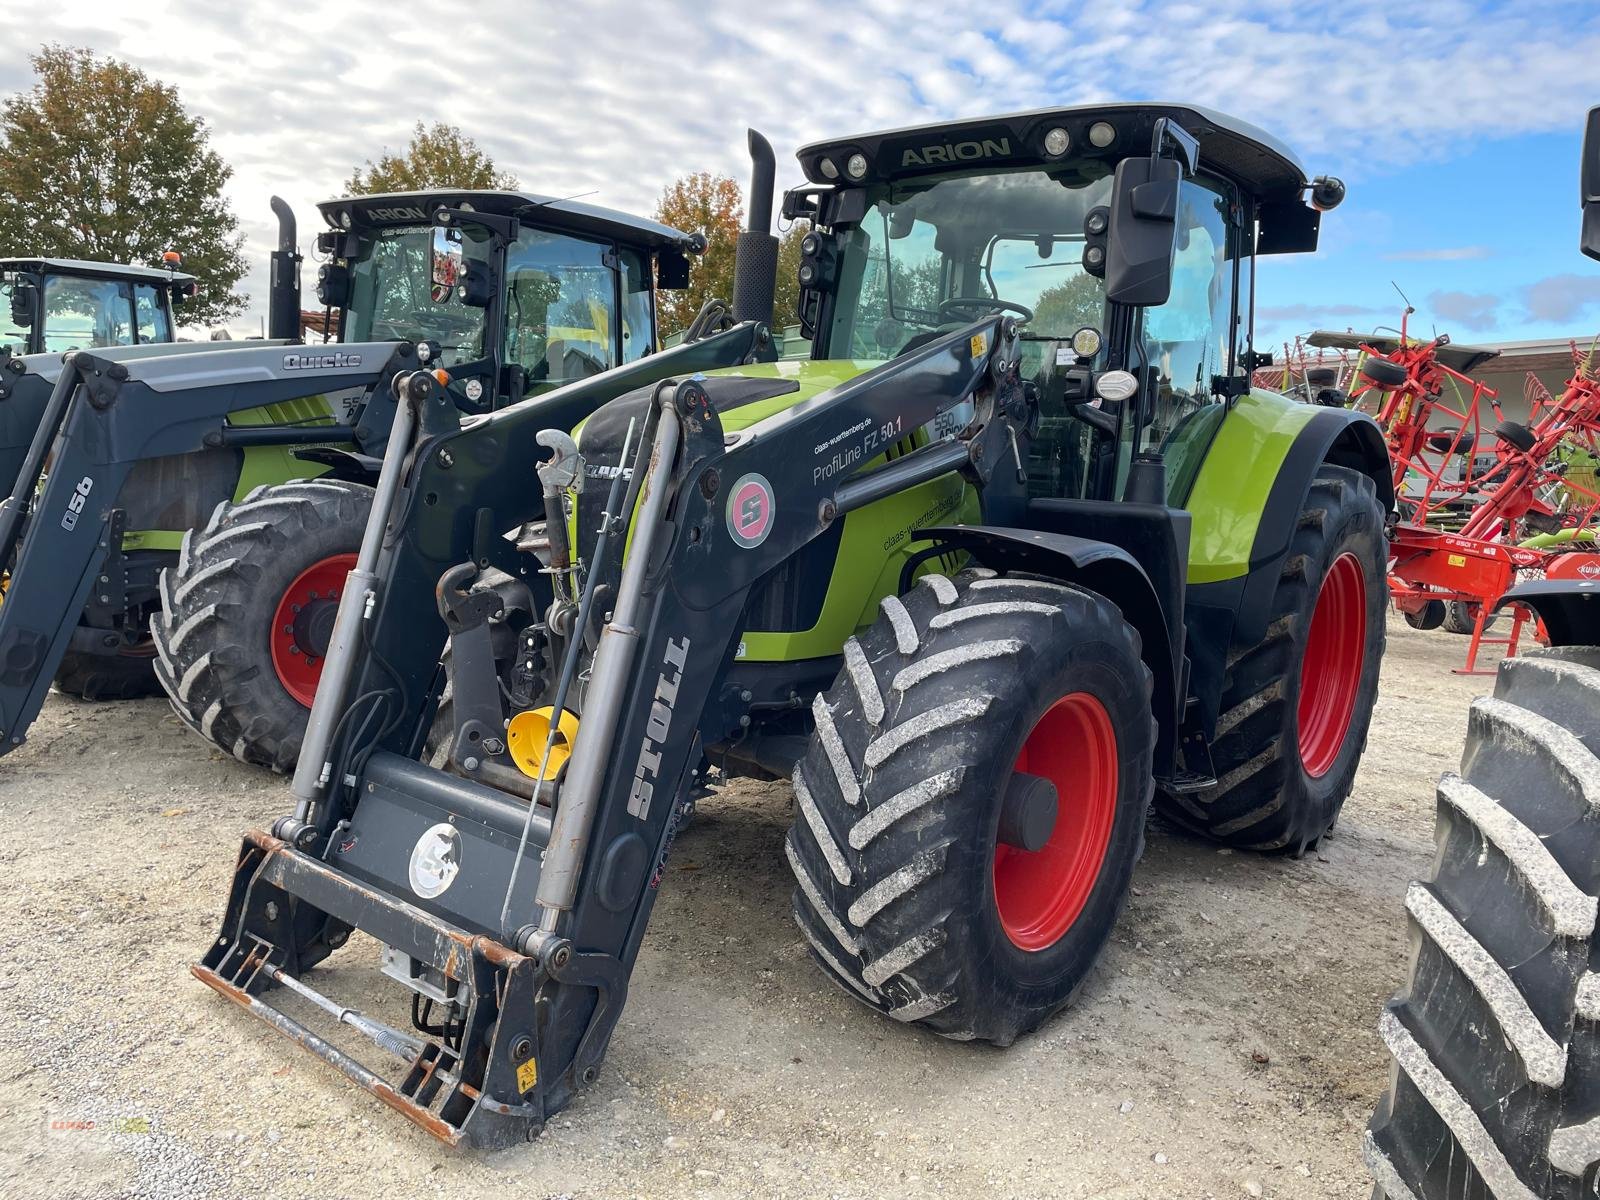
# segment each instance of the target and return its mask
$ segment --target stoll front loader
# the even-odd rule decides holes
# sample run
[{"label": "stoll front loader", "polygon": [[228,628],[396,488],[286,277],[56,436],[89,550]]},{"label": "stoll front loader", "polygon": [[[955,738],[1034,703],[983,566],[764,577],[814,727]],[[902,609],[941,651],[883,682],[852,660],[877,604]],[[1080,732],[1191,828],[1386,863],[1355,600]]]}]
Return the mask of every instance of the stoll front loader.
[{"label": "stoll front loader", "polygon": [[[596,1075],[618,1018],[676,829],[710,775],[793,776],[796,816],[786,846],[797,923],[825,975],[866,1006],[953,1038],[1008,1043],[1066,1003],[1084,981],[1123,906],[1153,792],[1176,819],[1232,843],[1299,853],[1327,831],[1348,791],[1366,735],[1384,637],[1383,524],[1392,498],[1382,437],[1367,417],[1250,391],[1250,300],[1255,255],[1311,250],[1338,181],[1310,180],[1286,147],[1249,125],[1193,106],[1111,103],[824,141],[799,151],[807,180],[783,207],[814,222],[799,269],[813,358],[665,378],[601,408],[572,439],[527,405],[459,424],[427,373],[409,373],[362,554],[346,585],[293,785],[295,812],[245,837],[220,933],[193,972],[445,1142],[502,1147],[533,1136]],[[355,1011],[309,974],[356,929],[373,937],[411,1012]],[[770,184],[754,189],[735,295],[771,308]],[[359,1033],[400,1061],[395,1082],[361,1062]]]},{"label": "stoll front loader", "polygon": [[[1600,583],[1569,577],[1520,583],[1500,601],[1527,605],[1540,617],[1547,645],[1502,661],[1491,694],[1472,702],[1459,773],[1447,773],[1437,783],[1436,849],[1429,878],[1411,883],[1404,901],[1412,932],[1408,981],[1380,1016],[1379,1031],[1393,1059],[1390,1083],[1371,1120],[1363,1148],[1378,1200],[1451,1200],[1467,1196],[1515,1200],[1579,1200],[1600,1190],[1600,697]],[[1582,252],[1600,260],[1600,106],[1588,112],[1582,162]]]},{"label": "stoll front loader", "polygon": [[[301,313],[293,215],[279,200],[280,246],[272,261],[271,341],[106,349],[14,359],[0,370],[0,457],[14,445],[2,533],[8,563],[32,514],[43,514],[42,533],[22,546],[0,611],[0,718],[6,750],[19,745],[51,682],[92,698],[147,694],[164,685],[185,722],[243,760],[285,769],[292,765],[329,634],[336,593],[360,540],[395,406],[388,378],[426,362],[452,371],[446,401],[471,413],[580,382],[570,420],[616,393],[591,381],[606,370],[655,358],[655,286],[684,287],[694,238],[655,223],[588,205],[517,193],[434,191],[326,202],[318,296],[340,345],[298,346]],[[91,571],[60,540],[101,524],[77,520],[84,511],[107,522]],[[732,342],[690,361],[711,365],[741,361]],[[82,459],[56,454],[42,489],[39,474],[60,444],[80,450]]]}]

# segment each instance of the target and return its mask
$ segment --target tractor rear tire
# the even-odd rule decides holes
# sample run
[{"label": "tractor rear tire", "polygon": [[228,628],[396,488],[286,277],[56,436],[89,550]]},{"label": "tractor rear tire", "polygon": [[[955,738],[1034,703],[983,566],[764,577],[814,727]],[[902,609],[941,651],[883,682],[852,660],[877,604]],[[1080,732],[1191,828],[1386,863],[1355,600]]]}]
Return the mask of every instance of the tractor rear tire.
[{"label": "tractor rear tire", "polygon": [[1473,703],[1460,775],[1446,774],[1439,783],[1434,866],[1430,880],[1413,884],[1405,898],[1413,932],[1409,982],[1383,1012],[1379,1029],[1395,1061],[1389,1091],[1378,1104],[1366,1137],[1365,1158],[1382,1194],[1426,1200],[1472,1196],[1592,1198],[1600,1172],[1600,974],[1595,973],[1597,896],[1600,892],[1600,647],[1566,647],[1532,651],[1502,663],[1492,696]]},{"label": "tractor rear tire", "polygon": [[1200,792],[1162,797],[1162,810],[1179,823],[1231,846],[1301,855],[1329,831],[1349,793],[1367,737],[1384,646],[1387,596],[1384,515],[1371,478],[1355,470],[1324,464],[1319,470],[1303,507],[1271,605],[1265,638],[1253,645],[1236,644],[1230,649],[1213,752],[1217,784]]},{"label": "tractor rear tire", "polygon": [[102,654],[68,650],[52,682],[59,691],[91,701],[135,699],[162,694],[162,687],[154,669],[155,651],[147,646],[144,653],[115,652]]},{"label": "tractor rear tire", "polygon": [[350,481],[315,479],[259,487],[237,504],[223,502],[203,529],[185,534],[178,564],[161,573],[162,611],[151,619],[158,656],[157,673],[178,715],[194,730],[241,761],[287,773],[295,764],[345,572],[353,565],[371,506],[373,489]]},{"label": "tractor rear tire", "polygon": [[[1462,601],[1452,601],[1447,604],[1442,626],[1448,632],[1459,635],[1472,635],[1476,621],[1476,606]],[[1485,622],[1484,629],[1485,633],[1492,629],[1500,617],[1498,613],[1489,615]]]},{"label": "tractor rear tire", "polygon": [[[1069,1002],[1088,976],[1125,902],[1153,788],[1152,675],[1141,659],[1139,635],[1103,595],[1036,579],[969,571],[956,579],[928,577],[903,598],[887,597],[876,623],[845,645],[845,667],[832,689],[814,701],[816,730],[794,776],[796,816],[785,847],[796,881],[794,915],[822,970],[851,996],[900,1021],[916,1023],[949,1038],[1008,1044]],[[1038,812],[1055,814],[1053,829],[1037,851],[1021,850],[1018,832],[1001,841],[1004,800],[1017,783],[1038,787],[1041,776],[1057,790],[1030,794]]]}]

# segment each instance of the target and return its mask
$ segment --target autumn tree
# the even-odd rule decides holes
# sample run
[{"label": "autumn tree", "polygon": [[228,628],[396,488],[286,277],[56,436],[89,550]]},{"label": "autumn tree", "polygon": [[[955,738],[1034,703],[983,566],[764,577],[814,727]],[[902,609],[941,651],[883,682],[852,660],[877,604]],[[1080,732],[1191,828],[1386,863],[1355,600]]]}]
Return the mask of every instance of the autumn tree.
[{"label": "autumn tree", "polygon": [[785,328],[799,323],[799,290],[798,273],[801,256],[801,242],[811,226],[809,221],[802,219],[796,221],[781,234],[779,244],[775,300],[772,327],[780,335]]},{"label": "autumn tree", "polygon": [[440,122],[427,126],[419,121],[414,128],[411,140],[404,152],[398,155],[385,151],[376,162],[368,160],[364,168],[356,170],[345,184],[348,194],[358,195],[425,190],[435,188],[454,188],[466,190],[513,190],[519,185],[515,176],[499,170],[490,156],[456,126]]},{"label": "autumn tree", "polygon": [[92,51],[51,45],[31,58],[36,80],[32,88],[0,101],[0,255],[68,257],[136,265],[159,265],[165,250],[181,252],[184,270],[198,276],[200,291],[180,312],[185,324],[220,323],[244,309],[244,297],[233,290],[247,270],[236,219],[222,194],[232,170],[210,146],[206,122],[184,110],[175,88],[154,80],[130,64],[93,55]]},{"label": "autumn tree", "polygon": [[655,220],[686,233],[702,233],[708,242],[704,253],[691,262],[690,287],[681,291],[661,292],[658,319],[663,336],[686,329],[707,299],[714,297],[731,303],[736,244],[743,220],[743,198],[738,184],[729,177],[699,172],[678,180],[663,191],[655,212]]}]

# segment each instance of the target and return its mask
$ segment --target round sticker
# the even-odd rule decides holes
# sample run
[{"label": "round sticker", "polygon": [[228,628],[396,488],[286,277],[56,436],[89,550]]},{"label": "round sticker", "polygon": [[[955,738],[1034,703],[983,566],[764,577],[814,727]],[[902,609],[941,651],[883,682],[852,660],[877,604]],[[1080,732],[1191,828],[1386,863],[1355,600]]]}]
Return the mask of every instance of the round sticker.
[{"label": "round sticker", "polygon": [[418,840],[410,857],[409,868],[409,882],[415,893],[424,898],[437,897],[450,887],[460,868],[461,856],[460,836],[455,827],[446,823],[439,823],[429,828]]},{"label": "round sticker", "polygon": [[480,400],[484,393],[484,384],[480,379],[472,378],[465,383],[464,391],[468,401],[475,402]]},{"label": "round sticker", "polygon": [[771,530],[775,515],[775,507],[772,489],[765,477],[757,473],[749,473],[739,478],[728,493],[726,516],[729,531],[738,545],[746,549],[756,548],[764,542]]}]

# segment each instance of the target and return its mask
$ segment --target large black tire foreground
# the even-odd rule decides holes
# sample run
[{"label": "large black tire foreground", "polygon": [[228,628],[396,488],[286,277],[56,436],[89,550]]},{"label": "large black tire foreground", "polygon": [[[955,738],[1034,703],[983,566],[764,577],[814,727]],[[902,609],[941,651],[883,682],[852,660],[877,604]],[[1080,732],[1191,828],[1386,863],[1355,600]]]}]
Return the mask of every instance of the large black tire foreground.
[{"label": "large black tire foreground", "polygon": [[1197,793],[1160,797],[1164,812],[1180,823],[1230,845],[1300,855],[1328,832],[1349,793],[1367,737],[1384,646],[1387,596],[1384,515],[1371,478],[1359,472],[1326,464],[1319,469],[1301,513],[1272,602],[1265,639],[1256,644],[1231,646],[1213,752],[1217,786]]},{"label": "large black tire foreground", "polygon": [[1439,782],[1434,873],[1407,893],[1413,944],[1409,982],[1381,1016],[1380,1031],[1395,1060],[1390,1088],[1377,1107],[1365,1142],[1365,1158],[1382,1194],[1394,1200],[1440,1200],[1492,1196],[1504,1200],[1593,1197],[1600,1178],[1600,977],[1595,927],[1600,886],[1600,647],[1535,651],[1503,663],[1492,695],[1473,704],[1460,776],[1447,774]]},{"label": "large black tire foreground", "polygon": [[153,648],[146,647],[143,653],[130,652],[100,654],[69,650],[64,657],[53,681],[57,690],[92,701],[130,699],[159,695],[163,689],[154,670],[155,654]]},{"label": "large black tire foreground", "polygon": [[195,731],[244,762],[287,773],[295,765],[343,577],[357,552],[373,497],[370,487],[339,480],[310,480],[260,487],[236,504],[221,503],[204,529],[186,533],[178,564],[161,573],[162,612],[151,619],[158,656],[157,673],[178,715]]},{"label": "large black tire foreground", "polygon": [[[845,668],[831,690],[815,701],[816,733],[794,776],[796,815],[785,849],[797,882],[792,901],[796,918],[822,969],[854,997],[900,1021],[916,1022],[947,1037],[1007,1044],[1067,1003],[1086,978],[1124,905],[1152,791],[1151,674],[1141,660],[1138,635],[1105,597],[1056,583],[970,571],[954,580],[930,576],[903,598],[886,597],[877,623],[845,645]],[[1007,791],[1056,786],[1041,802],[1056,821],[1048,842],[1032,853],[1020,848],[1016,822],[1001,830]]]}]

